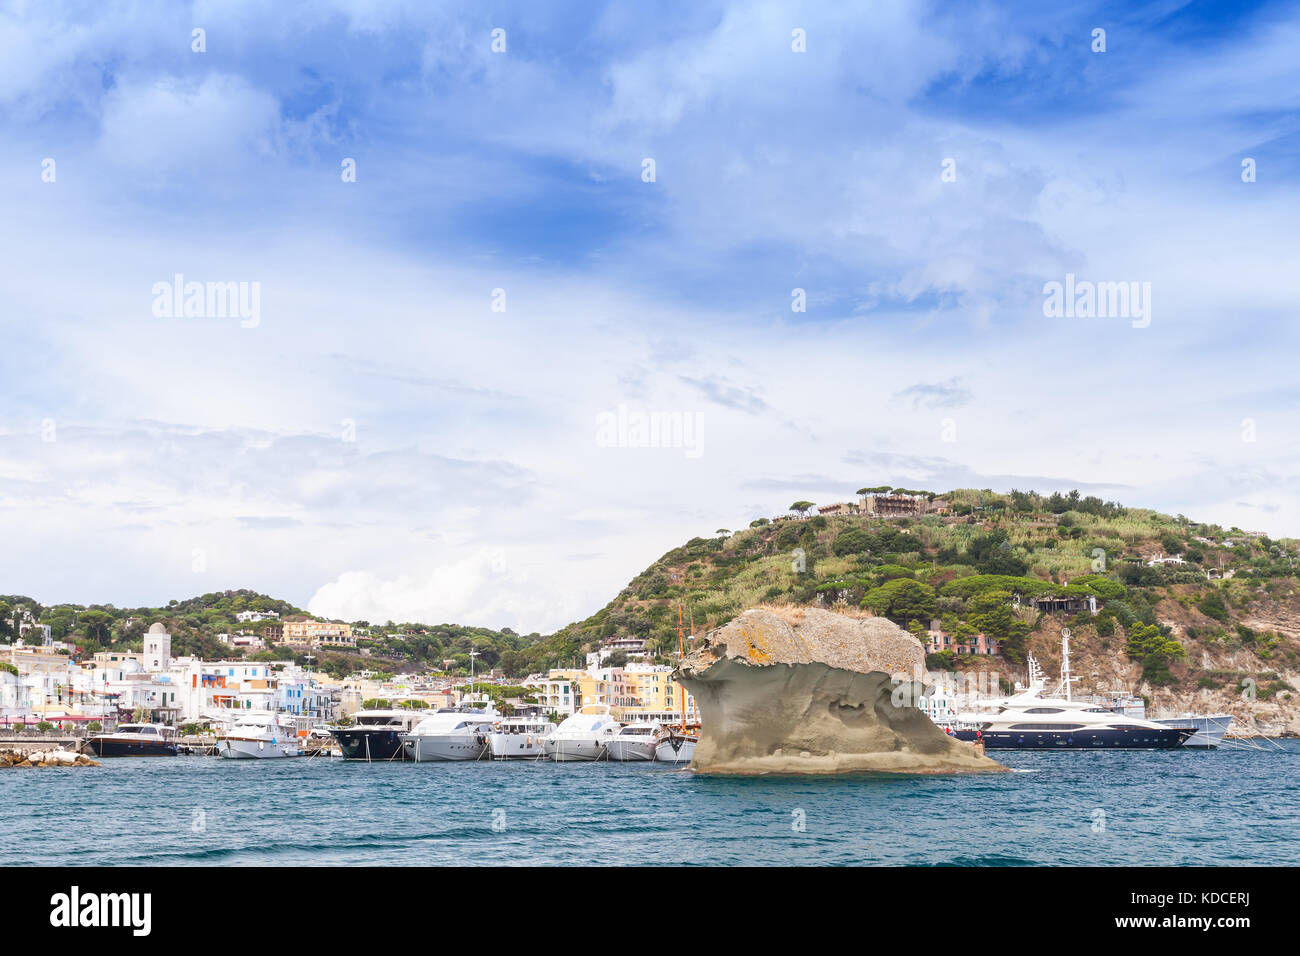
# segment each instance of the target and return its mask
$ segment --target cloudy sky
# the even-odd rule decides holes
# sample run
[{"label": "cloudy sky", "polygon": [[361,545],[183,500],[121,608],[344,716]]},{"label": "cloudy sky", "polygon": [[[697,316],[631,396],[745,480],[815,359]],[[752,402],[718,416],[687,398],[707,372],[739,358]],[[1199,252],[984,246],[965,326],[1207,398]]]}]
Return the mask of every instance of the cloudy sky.
[{"label": "cloudy sky", "polygon": [[[0,541],[0,590],[53,602],[152,604],[223,588],[252,587],[328,615],[549,630],[597,610],[650,561],[687,538],[781,512],[794,498],[839,501],[864,484],[1079,490],[1243,528],[1300,536],[1297,355],[1300,12],[1293,4],[897,3],[616,3],[238,2],[65,4],[0,2]],[[1150,283],[1149,325],[1123,316],[1046,317],[1044,285],[1076,280]],[[246,284],[246,315],[168,314],[154,288],[180,281]],[[636,418],[654,413],[685,424],[676,447],[644,447]]]}]

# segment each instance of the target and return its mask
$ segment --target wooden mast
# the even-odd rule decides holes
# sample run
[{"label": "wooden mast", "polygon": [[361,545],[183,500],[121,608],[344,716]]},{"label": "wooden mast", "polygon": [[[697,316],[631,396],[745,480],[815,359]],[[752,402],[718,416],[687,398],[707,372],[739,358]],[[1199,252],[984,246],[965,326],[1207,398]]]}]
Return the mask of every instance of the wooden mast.
[{"label": "wooden mast", "polygon": [[[679,635],[679,671],[684,661],[684,641],[682,619],[682,606],[679,600],[679,623],[678,627]],[[679,685],[681,708],[681,730],[684,735],[686,726],[686,707],[684,686],[681,683],[679,675]]]}]

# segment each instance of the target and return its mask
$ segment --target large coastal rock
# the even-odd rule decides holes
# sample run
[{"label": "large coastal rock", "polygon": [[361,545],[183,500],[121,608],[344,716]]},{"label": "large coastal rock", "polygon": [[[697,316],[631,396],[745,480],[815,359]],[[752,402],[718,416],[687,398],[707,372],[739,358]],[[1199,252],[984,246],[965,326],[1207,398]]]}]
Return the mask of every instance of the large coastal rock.
[{"label": "large coastal rock", "polygon": [[707,634],[701,646],[684,659],[676,674],[699,705],[703,729],[691,767],[697,771],[728,774],[876,772],[923,773],[1000,770],[1005,768],[940,730],[921,710],[911,704],[923,690],[914,678],[924,673],[924,649],[912,635],[883,618],[856,618],[815,608],[752,609]]}]

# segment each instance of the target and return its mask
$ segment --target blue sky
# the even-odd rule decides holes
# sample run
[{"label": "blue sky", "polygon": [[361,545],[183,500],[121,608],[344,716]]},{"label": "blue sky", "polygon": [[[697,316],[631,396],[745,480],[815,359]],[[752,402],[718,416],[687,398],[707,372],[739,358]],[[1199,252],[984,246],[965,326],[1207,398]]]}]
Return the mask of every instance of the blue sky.
[{"label": "blue sky", "polygon": [[[151,603],[227,587],[254,587],[348,619],[415,618],[547,630],[596,610],[653,558],[689,537],[777,513],[796,497],[837,501],[864,484],[1081,489],[1206,520],[1300,536],[1295,374],[1300,9],[1280,3],[1020,4],[819,3],[443,4],[339,2],[305,3],[0,4],[1,280],[0,515],[14,545],[0,556],[1,589],[52,601]],[[1152,321],[1044,317],[1043,284],[1065,277],[1151,283]],[[151,288],[179,273],[194,281],[259,283],[260,321],[155,316]],[[700,450],[601,446],[596,421],[621,406],[700,422]],[[806,291],[807,312],[790,311],[794,288]],[[1257,181],[1242,182],[1242,159],[1255,160]],[[205,29],[206,52],[192,51],[192,29]]]}]

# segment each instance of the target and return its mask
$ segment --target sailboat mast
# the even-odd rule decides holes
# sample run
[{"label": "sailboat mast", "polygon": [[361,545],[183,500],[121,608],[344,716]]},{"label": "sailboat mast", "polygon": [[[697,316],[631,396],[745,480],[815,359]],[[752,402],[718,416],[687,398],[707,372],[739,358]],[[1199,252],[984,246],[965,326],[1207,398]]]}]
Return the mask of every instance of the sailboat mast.
[{"label": "sailboat mast", "polygon": [[[684,661],[684,640],[682,620],[682,606],[679,601],[678,612],[679,610],[679,623],[678,627],[679,635],[679,671]],[[679,686],[681,710],[681,729],[684,734],[686,723],[686,707],[684,686],[681,685],[679,677]]]}]

